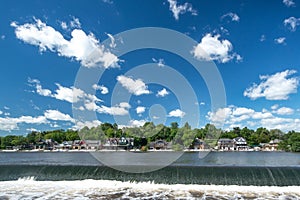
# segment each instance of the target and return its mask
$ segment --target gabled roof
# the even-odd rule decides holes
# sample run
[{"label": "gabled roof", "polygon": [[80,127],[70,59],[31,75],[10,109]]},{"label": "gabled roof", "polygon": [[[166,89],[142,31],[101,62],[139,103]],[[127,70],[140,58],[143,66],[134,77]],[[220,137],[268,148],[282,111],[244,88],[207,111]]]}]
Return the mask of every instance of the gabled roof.
[{"label": "gabled roof", "polygon": [[246,142],[246,140],[242,137],[237,137],[233,139],[234,141],[241,142]]}]

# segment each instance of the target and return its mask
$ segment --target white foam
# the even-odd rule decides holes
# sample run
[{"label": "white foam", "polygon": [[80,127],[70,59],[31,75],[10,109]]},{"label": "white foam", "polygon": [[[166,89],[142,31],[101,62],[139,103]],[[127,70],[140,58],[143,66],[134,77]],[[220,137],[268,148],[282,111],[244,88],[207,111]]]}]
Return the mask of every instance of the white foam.
[{"label": "white foam", "polygon": [[271,186],[252,186],[222,185],[194,185],[174,184],[170,185],[166,184],[156,184],[152,182],[126,182],[106,180],[87,180],[65,181],[37,181],[32,177],[27,177],[14,181],[6,181],[0,182],[0,197],[8,197],[11,199],[15,199],[27,197],[32,198],[34,197],[42,199],[50,199],[54,198],[65,199],[71,198],[84,199],[88,196],[95,195],[114,195],[122,192],[122,198],[126,198],[130,197],[130,194],[138,194],[153,198],[161,198],[166,197],[167,194],[177,198],[178,197],[192,198],[192,193],[195,192],[202,193],[206,195],[219,196],[236,199],[240,199],[241,196],[252,196],[257,198],[262,197],[278,197],[285,199],[285,197],[291,195],[297,198],[300,198],[300,186],[287,186],[283,187]]}]

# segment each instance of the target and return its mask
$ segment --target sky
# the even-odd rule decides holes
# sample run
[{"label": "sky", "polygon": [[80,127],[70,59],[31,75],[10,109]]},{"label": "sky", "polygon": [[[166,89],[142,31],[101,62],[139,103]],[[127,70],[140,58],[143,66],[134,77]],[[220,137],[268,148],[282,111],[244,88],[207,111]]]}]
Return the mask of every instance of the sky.
[{"label": "sky", "polygon": [[45,1],[37,0],[27,1],[13,0],[2,2],[0,10],[0,135],[15,134],[23,135],[33,131],[40,131],[58,129],[79,129],[85,126],[92,127],[105,122],[116,123],[121,127],[141,126],[148,121],[168,125],[175,121],[181,125],[187,122],[199,128],[211,123],[226,130],[236,127],[279,129],[286,132],[291,130],[300,131],[300,98],[298,94],[300,63],[299,56],[300,34],[300,0],[275,0],[271,1],[251,0],[196,0],[129,1],[115,0],[68,1],[64,0]]}]

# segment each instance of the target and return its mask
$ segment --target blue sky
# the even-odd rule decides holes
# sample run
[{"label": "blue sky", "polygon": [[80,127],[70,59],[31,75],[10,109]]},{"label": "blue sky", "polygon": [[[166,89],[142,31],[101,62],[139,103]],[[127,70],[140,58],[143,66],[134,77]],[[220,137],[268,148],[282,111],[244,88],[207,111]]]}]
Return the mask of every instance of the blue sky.
[{"label": "blue sky", "polygon": [[[0,56],[1,60],[0,77],[0,134],[25,134],[33,130],[41,131],[45,130],[89,127],[98,125],[104,122],[117,123],[123,126],[138,126],[147,121],[169,125],[173,120],[182,124],[188,121],[195,127],[201,127],[208,123],[212,123],[225,129],[229,129],[236,126],[254,128],[263,126],[269,129],[279,128],[284,131],[295,130],[300,131],[300,112],[298,91],[300,63],[299,56],[300,2],[295,0],[260,1],[256,0],[224,1],[182,1],[171,0],[157,1],[119,1],[115,0],[79,1],[73,2],[61,0],[48,2],[35,0],[31,1],[3,1],[0,10]],[[179,50],[187,48],[186,54],[199,63],[213,65],[221,76],[226,94],[226,102],[221,106],[214,106],[205,80],[190,63],[173,52],[152,48],[143,48],[118,56],[122,48],[128,46],[126,38],[122,38],[122,32],[145,27],[157,27],[175,31],[196,42],[194,46],[175,40],[173,45]],[[84,86],[75,84],[80,70],[87,71],[82,82]],[[150,34],[137,36],[151,44],[152,39]],[[217,93],[224,87],[220,86],[213,91]],[[100,70],[101,76],[92,81]],[[218,79],[214,76],[210,76],[210,80]],[[148,63],[150,71],[145,70]],[[190,96],[189,89],[194,95]],[[168,39],[162,37],[161,41]]]}]

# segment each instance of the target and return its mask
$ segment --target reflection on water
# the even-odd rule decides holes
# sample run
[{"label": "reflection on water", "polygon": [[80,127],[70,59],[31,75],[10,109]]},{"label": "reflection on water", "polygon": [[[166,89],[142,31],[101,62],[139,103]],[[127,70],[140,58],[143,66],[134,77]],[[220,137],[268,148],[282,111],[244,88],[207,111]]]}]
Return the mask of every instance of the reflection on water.
[{"label": "reflection on water", "polygon": [[300,153],[276,152],[212,152],[202,159],[199,159],[199,155],[204,152],[189,152],[191,153],[186,153],[177,160],[173,165],[181,165],[204,166],[274,166],[272,167],[281,166],[289,166],[300,167]]},{"label": "reflection on water", "polygon": [[[107,160],[104,164],[121,165],[147,165],[158,166],[170,162],[170,158],[179,157],[181,153],[171,152],[136,153],[126,152],[93,152],[93,154],[86,152],[11,152],[0,152],[0,165],[16,164],[27,165],[88,165],[95,166],[103,165],[97,160]],[[300,167],[300,153],[276,152],[209,152],[211,153],[203,152],[186,152],[175,162],[171,165],[198,166],[275,166],[287,166]]]}]

